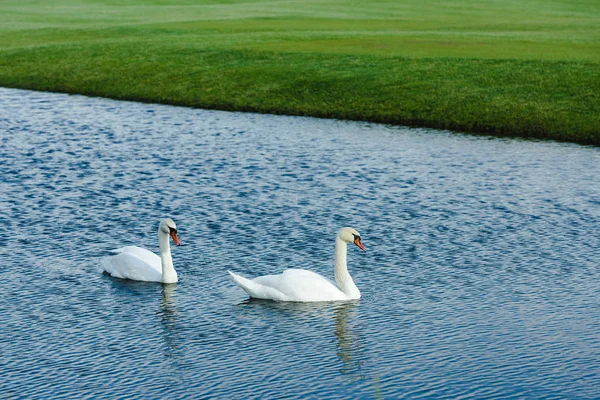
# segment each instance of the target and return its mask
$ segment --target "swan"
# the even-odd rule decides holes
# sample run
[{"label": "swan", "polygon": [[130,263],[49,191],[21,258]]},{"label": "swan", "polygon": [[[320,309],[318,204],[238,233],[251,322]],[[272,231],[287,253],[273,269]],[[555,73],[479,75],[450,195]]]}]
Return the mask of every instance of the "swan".
[{"label": "swan", "polygon": [[234,282],[247,292],[250,297],[255,298],[279,301],[309,302],[355,300],[360,298],[360,292],[354,283],[348,271],[346,261],[348,243],[353,243],[365,252],[359,232],[352,228],[346,227],[339,230],[336,237],[335,254],[335,279],[337,286],[329,280],[320,275],[310,271],[301,269],[287,269],[282,274],[261,276],[253,279],[247,279],[228,270]]},{"label": "swan", "polygon": [[170,248],[169,235],[177,246],[181,244],[178,237],[176,225],[172,219],[168,218],[161,221],[159,225],[158,234],[160,250],[160,257],[147,249],[135,246],[127,246],[111,251],[117,255],[102,258],[101,263],[103,271],[117,278],[151,282],[174,283],[178,281],[177,274],[173,266]]}]

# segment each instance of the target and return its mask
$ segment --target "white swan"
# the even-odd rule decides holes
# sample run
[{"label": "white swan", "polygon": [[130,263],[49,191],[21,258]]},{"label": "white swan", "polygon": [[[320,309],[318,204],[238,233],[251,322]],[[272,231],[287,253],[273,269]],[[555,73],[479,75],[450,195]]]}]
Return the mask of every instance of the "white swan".
[{"label": "white swan", "polygon": [[360,292],[354,283],[347,269],[346,257],[347,253],[347,243],[353,243],[366,252],[366,250],[362,243],[360,235],[355,229],[347,227],[340,229],[336,236],[335,255],[335,279],[337,286],[327,279],[311,271],[299,269],[287,269],[282,274],[261,276],[254,279],[247,279],[228,270],[233,279],[250,297],[278,301],[310,302],[351,300],[360,298]]},{"label": "white swan", "polygon": [[170,249],[169,236],[173,239],[174,243],[179,246],[180,244],[175,223],[169,218],[161,221],[158,231],[159,244],[160,248],[160,257],[149,250],[135,246],[128,246],[111,251],[118,254],[112,256],[106,257],[101,260],[102,269],[113,277],[140,281],[170,283],[175,283],[178,281],[177,274],[173,266]]}]

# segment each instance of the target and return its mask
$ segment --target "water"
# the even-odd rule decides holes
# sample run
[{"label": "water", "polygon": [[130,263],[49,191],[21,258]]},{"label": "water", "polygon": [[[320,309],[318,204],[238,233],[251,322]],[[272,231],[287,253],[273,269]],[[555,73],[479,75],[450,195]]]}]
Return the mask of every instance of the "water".
[{"label": "water", "polygon": [[[0,393],[2,398],[240,398],[598,398],[600,394],[600,173],[600,149],[566,144],[487,138],[361,123],[220,112],[0,89],[0,323]],[[348,225],[360,230],[367,252],[349,248],[349,267],[364,297],[353,303],[293,304],[247,301],[245,293],[229,280],[227,268],[250,277],[294,267],[308,268],[332,279],[334,237],[338,228]],[[184,246],[172,249],[180,281],[176,286],[122,281],[98,273],[98,260],[111,249],[126,245],[142,245],[157,252],[157,223],[167,215],[176,221]]]}]

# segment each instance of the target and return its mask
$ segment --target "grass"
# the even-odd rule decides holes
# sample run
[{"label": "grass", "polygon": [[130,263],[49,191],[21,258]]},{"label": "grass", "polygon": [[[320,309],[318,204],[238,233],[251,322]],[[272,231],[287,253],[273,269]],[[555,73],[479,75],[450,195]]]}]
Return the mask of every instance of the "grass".
[{"label": "grass", "polygon": [[4,0],[0,6],[0,86],[63,92],[207,108],[363,120],[500,135],[542,138],[600,145],[600,3],[596,0],[503,0],[371,1],[241,1],[57,0],[53,2]]}]

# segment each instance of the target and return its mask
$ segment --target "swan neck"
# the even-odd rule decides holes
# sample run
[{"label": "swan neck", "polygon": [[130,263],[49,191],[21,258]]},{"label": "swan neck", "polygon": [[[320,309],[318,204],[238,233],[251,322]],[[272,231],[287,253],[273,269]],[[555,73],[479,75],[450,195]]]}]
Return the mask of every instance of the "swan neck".
[{"label": "swan neck", "polygon": [[335,280],[340,290],[344,293],[351,299],[356,299],[360,298],[360,293],[348,271],[347,266],[347,243],[338,237],[336,238],[335,255]]},{"label": "swan neck", "polygon": [[177,282],[177,275],[173,265],[170,248],[169,235],[159,230],[159,238],[160,254],[162,269],[162,283],[173,283]]}]

